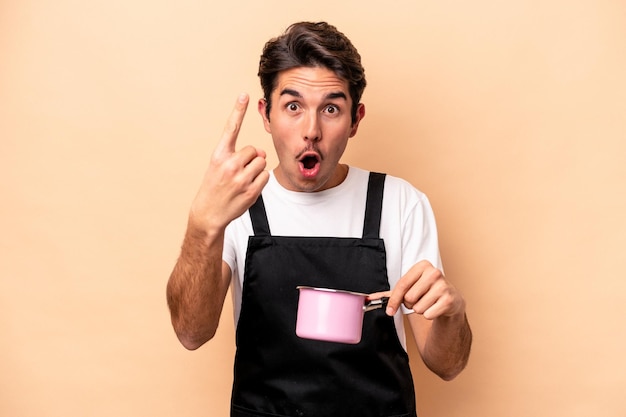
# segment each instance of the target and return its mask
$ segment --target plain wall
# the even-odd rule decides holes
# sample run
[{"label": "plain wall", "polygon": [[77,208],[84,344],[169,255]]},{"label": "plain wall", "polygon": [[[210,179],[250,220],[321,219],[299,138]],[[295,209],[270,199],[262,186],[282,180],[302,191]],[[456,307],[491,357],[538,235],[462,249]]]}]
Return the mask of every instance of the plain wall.
[{"label": "plain wall", "polygon": [[362,55],[369,84],[363,99],[368,113],[347,151],[344,162],[406,178],[429,196],[438,220],[442,255],[447,275],[466,296],[475,339],[470,365],[455,381],[444,383],[425,370],[411,345],[420,417],[625,416],[626,220],[626,3],[620,0],[434,2],[430,1],[297,3],[273,1],[256,2],[76,0],[2,0],[0,10],[0,415],[9,417],[158,416],[227,416],[234,349],[231,304],[228,300],[216,338],[196,352],[184,351],[170,327],[164,288],[181,246],[188,209],[238,92],[247,90],[253,98],[238,142],[268,149],[270,166],[277,162],[254,105],[261,94],[256,74],[262,44],[296,20],[329,20],[352,39]]}]

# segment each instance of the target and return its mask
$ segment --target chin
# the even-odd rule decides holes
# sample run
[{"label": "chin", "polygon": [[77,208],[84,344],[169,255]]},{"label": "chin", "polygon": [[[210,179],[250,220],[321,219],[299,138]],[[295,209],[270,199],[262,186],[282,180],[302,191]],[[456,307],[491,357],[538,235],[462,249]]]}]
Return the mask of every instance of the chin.
[{"label": "chin", "polygon": [[316,183],[307,182],[305,183],[300,183],[297,187],[296,191],[303,192],[315,192],[323,190],[323,185]]},{"label": "chin", "polygon": [[309,180],[297,179],[289,182],[293,191],[304,192],[316,192],[325,189],[325,185],[327,181],[324,181],[318,178],[316,179],[311,179]]}]

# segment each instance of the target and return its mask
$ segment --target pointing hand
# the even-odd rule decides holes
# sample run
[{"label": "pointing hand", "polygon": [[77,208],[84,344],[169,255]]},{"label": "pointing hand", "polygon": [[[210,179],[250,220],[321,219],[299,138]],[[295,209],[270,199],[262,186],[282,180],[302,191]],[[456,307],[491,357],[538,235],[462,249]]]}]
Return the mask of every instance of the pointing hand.
[{"label": "pointing hand", "polygon": [[225,126],[222,136],[211,157],[210,162],[199,190],[192,204],[190,216],[190,222],[200,229],[207,231],[217,228],[224,228],[233,220],[241,215],[255,202],[269,178],[269,173],[265,170],[266,164],[266,152],[249,145],[237,151],[235,147],[237,139],[249,102],[248,94],[242,93],[238,98],[231,114]]}]

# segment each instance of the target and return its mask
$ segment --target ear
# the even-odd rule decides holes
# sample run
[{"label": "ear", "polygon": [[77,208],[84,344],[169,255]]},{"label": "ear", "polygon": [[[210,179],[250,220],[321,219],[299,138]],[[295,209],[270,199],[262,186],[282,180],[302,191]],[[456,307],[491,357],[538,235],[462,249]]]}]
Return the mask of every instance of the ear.
[{"label": "ear", "polygon": [[360,121],[365,117],[365,107],[363,103],[359,103],[356,113],[356,119],[352,125],[349,137],[352,137],[356,135]]},{"label": "ear", "polygon": [[263,98],[259,99],[257,108],[259,113],[263,119],[264,127],[267,132],[271,134],[271,128],[269,119],[267,115],[267,101]]}]

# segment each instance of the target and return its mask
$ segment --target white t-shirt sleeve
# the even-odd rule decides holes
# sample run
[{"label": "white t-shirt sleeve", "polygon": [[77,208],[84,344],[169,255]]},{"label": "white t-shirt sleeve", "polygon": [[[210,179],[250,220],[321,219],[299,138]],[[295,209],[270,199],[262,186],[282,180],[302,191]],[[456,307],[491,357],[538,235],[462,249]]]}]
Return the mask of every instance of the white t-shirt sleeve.
[{"label": "white t-shirt sleeve", "polygon": [[[402,229],[402,262],[401,275],[403,276],[417,263],[424,260],[428,261],[436,268],[443,270],[439,249],[437,229],[433,210],[426,195],[418,192],[418,200],[409,211]],[[408,314],[414,311],[406,308],[403,304],[402,309],[404,314]]]},{"label": "white t-shirt sleeve", "polygon": [[439,249],[437,229],[434,214],[428,198],[424,194],[420,194],[417,202],[409,213],[403,227],[402,246],[403,244],[403,253],[402,276],[416,263],[422,260],[426,260],[433,264],[436,268],[442,269],[442,266]]}]

